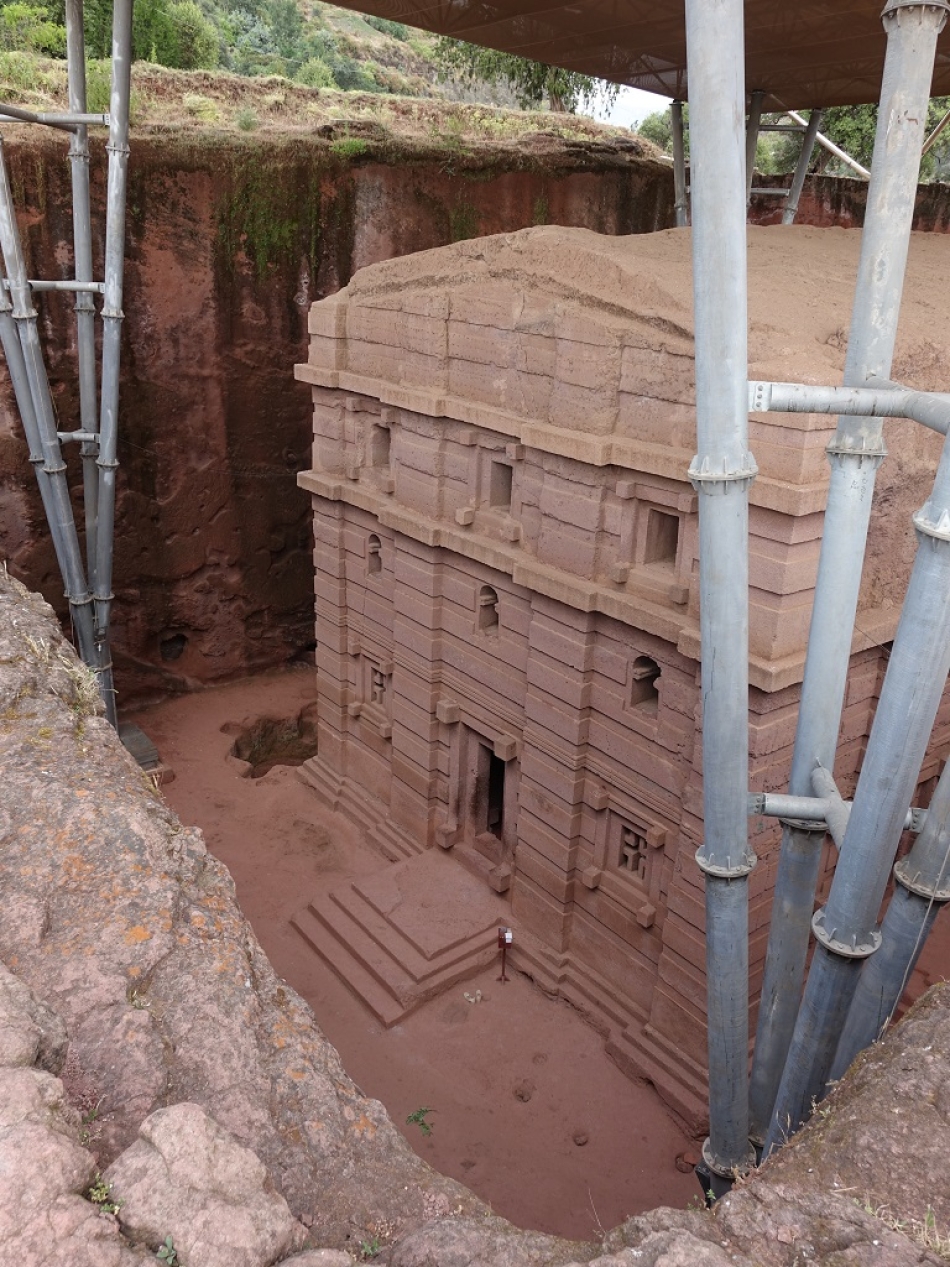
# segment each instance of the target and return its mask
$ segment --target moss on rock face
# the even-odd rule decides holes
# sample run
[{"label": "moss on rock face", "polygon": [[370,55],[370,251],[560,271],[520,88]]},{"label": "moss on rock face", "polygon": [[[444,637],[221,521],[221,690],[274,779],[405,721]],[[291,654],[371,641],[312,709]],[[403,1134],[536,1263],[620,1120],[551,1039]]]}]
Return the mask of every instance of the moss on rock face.
[{"label": "moss on rock face", "polygon": [[218,248],[229,264],[242,251],[253,263],[260,278],[269,268],[293,266],[302,255],[311,261],[317,260],[323,231],[322,218],[324,201],[321,184],[330,166],[325,146],[304,156],[273,150],[261,145],[253,155],[244,154],[246,161],[230,165],[217,200]]}]

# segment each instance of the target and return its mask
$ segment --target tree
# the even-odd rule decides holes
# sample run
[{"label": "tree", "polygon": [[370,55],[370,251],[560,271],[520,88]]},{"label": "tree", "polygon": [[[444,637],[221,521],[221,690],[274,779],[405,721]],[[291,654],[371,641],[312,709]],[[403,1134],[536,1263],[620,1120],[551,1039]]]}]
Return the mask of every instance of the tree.
[{"label": "tree", "polygon": [[181,69],[212,69],[218,64],[218,37],[214,27],[206,18],[194,0],[174,0],[168,6],[167,12],[172,34],[168,47],[168,60],[162,59],[164,64]]},{"label": "tree", "polygon": [[[821,132],[865,167],[870,167],[874,144],[878,105],[833,107],[822,113]],[[756,151],[756,168],[767,174],[787,173],[795,169],[801,149],[802,134],[763,132],[759,138]],[[950,129],[948,127],[922,161],[920,175],[921,183],[950,177]],[[672,153],[672,134],[670,113],[668,109],[648,116],[639,125],[638,132],[667,153]],[[854,176],[852,170],[824,150],[817,150],[812,158],[812,168],[835,175]],[[950,98],[933,98],[929,106],[926,130],[928,135],[950,108]],[[762,123],[787,123],[789,117],[779,114],[765,114]],[[686,155],[690,155],[688,127],[685,136]],[[684,122],[688,122],[688,107],[684,105]]]},{"label": "tree", "polygon": [[[638,134],[651,142],[664,152],[672,155],[672,123],[670,107],[665,110],[652,113],[642,120],[637,129]],[[684,141],[684,152],[688,162],[689,154],[688,105],[683,105]]]},{"label": "tree", "polygon": [[51,20],[48,9],[43,5],[14,0],[0,6],[0,47],[4,50],[39,53],[61,57],[65,52],[65,26]]},{"label": "tree", "polygon": [[303,31],[303,19],[296,0],[271,0],[268,7],[271,30],[280,55],[286,59],[293,59],[297,50],[297,46]]},{"label": "tree", "polygon": [[609,101],[616,97],[618,87],[593,77],[446,37],[440,37],[435,45],[441,79],[458,78],[470,83],[507,84],[523,109],[541,105],[546,97],[551,110],[573,113],[580,102],[602,97]]}]

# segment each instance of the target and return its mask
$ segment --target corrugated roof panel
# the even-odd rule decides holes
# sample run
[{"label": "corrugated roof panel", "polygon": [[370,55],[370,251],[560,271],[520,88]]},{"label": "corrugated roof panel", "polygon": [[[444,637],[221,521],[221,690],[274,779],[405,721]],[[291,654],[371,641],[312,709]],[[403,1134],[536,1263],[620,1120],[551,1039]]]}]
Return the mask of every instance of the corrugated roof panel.
[{"label": "corrugated roof panel", "polygon": [[[549,0],[513,0],[509,3],[488,3],[483,0],[361,0],[346,7],[670,96],[687,100],[684,0],[587,0],[583,3],[552,5]],[[766,90],[766,109],[782,105],[798,108],[855,104],[878,100],[885,49],[880,0],[798,0],[746,0],[746,80],[748,87]],[[940,36],[932,94],[950,95],[950,33]]]}]

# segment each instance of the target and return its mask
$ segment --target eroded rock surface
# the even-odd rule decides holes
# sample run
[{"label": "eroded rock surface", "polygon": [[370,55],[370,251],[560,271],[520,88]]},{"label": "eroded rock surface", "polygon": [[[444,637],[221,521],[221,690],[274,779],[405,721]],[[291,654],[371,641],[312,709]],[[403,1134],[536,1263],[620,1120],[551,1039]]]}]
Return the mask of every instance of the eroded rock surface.
[{"label": "eroded rock surface", "polygon": [[206,850],[199,831],[183,828],[90,704],[87,677],[59,633],[48,605],[7,577],[0,577],[0,757],[4,770],[0,808],[4,900],[0,905],[0,958],[65,1020],[74,1062],[102,1100],[93,1148],[103,1168],[135,1140],[144,1117],[170,1104],[192,1101],[257,1155],[296,1216],[307,1216],[316,1243],[344,1248],[371,1239],[380,1224],[399,1229],[425,1221],[426,1194],[441,1193],[449,1210],[477,1214],[483,1205],[461,1185],[436,1174],[410,1151],[379,1103],[359,1093],[301,999],[277,978],[238,908],[230,875]]},{"label": "eroded rock surface", "polygon": [[[352,1084],[304,1003],[276,977],[236,905],[229,875],[205,850],[200,832],[182,828],[98,716],[89,680],[62,639],[47,605],[0,572],[0,956],[12,972],[0,972],[0,1239],[4,1260],[26,1267],[65,1262],[82,1267],[128,1267],[154,1259],[155,1245],[171,1234],[184,1267],[208,1267],[218,1261],[209,1247],[231,1236],[225,1261],[262,1267],[281,1258],[299,1267],[342,1267],[368,1251],[392,1267],[562,1267],[567,1264],[630,1267],[918,1267],[941,1262],[925,1244],[932,1228],[945,1233],[950,1217],[944,1178],[950,1102],[950,986],[937,987],[858,1065],[790,1146],[719,1204],[715,1214],[661,1209],[628,1221],[595,1247],[519,1230],[492,1215],[469,1191],[434,1173],[409,1151],[382,1108]],[[98,1168],[109,1164],[120,1218],[103,1215],[84,1196]],[[259,1210],[258,1239],[242,1259],[233,1234],[250,1206]],[[72,1100],[95,1108],[84,1123],[50,1070],[62,1068]],[[211,1222],[229,1211],[233,1226],[222,1234]],[[308,1250],[292,1214],[311,1230]]]},{"label": "eroded rock surface", "polygon": [[160,1244],[169,1235],[184,1262],[200,1263],[205,1267],[266,1267],[304,1243],[307,1230],[294,1220],[285,1200],[269,1185],[265,1168],[254,1153],[240,1145],[195,1104],[179,1104],[154,1112],[141,1126],[138,1140],[113,1163],[104,1176],[121,1204],[120,1218],[124,1230],[136,1241]]},{"label": "eroded rock surface", "polygon": [[115,1221],[102,1217],[95,1206],[81,1197],[95,1175],[94,1158],[78,1144],[79,1114],[65,1102],[63,1084],[46,1070],[32,1067],[37,1060],[60,1062],[65,1038],[62,1022],[19,981],[0,964],[0,1244],[3,1261],[26,1267],[68,1262],[76,1267],[131,1267],[142,1258],[128,1248],[120,1236]]}]

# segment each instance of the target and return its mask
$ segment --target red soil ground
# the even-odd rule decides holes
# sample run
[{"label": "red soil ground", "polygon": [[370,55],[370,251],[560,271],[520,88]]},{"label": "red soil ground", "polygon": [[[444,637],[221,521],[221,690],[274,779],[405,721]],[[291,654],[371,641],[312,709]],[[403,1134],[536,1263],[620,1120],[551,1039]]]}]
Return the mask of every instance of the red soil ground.
[{"label": "red soil ground", "polygon": [[[146,731],[175,775],[163,793],[184,822],[201,826],[210,850],[231,868],[241,905],[277,971],[311,1004],[320,1025],[365,1093],[381,1100],[414,1149],[435,1168],[460,1180],[516,1225],[586,1239],[634,1214],[664,1204],[682,1207],[700,1194],[694,1175],[676,1170],[676,1157],[698,1146],[686,1137],[650,1088],[630,1082],[606,1057],[600,1036],[568,1005],[550,999],[519,974],[500,985],[497,966],[448,990],[387,1031],[291,928],[289,919],[313,897],[355,877],[376,873],[389,865],[349,822],[328,810],[292,767],[277,765],[261,778],[245,778],[230,755],[235,727],[264,717],[291,718],[316,698],[313,670],[303,668],[256,677],[169,700],[129,717]],[[950,917],[940,917],[906,993],[913,999],[950,969]],[[421,1108],[429,1109],[430,1135],[405,1119]]]},{"label": "red soil ground", "polygon": [[[601,1037],[568,1005],[550,999],[518,973],[501,985],[497,966],[453,987],[387,1031],[291,928],[288,920],[316,894],[388,865],[351,824],[328,810],[290,767],[277,765],[261,778],[243,778],[228,754],[235,739],[221,727],[265,717],[290,718],[316,697],[312,669],[265,675],[167,701],[131,717],[151,738],[176,777],[162,790],[184,822],[201,826],[210,850],[231,868],[240,903],[277,971],[311,1004],[319,1023],[364,1092],[381,1100],[414,1149],[435,1168],[460,1180],[516,1225],[586,1239],[634,1214],[663,1204],[683,1207],[700,1192],[694,1175],[676,1170],[676,1156],[695,1148],[648,1086],[632,1083],[606,1058]],[[420,1108],[429,1108],[430,1135],[405,1119]]]}]

